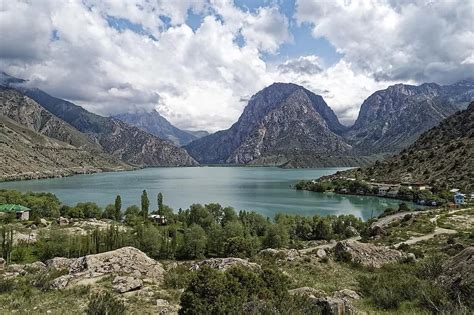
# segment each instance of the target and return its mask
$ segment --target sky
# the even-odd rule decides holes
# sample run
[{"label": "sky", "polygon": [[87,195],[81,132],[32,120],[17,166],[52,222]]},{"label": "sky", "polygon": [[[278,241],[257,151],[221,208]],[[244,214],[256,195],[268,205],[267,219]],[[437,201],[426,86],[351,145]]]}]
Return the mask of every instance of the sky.
[{"label": "sky", "polygon": [[419,84],[425,82],[448,84],[474,76],[474,1],[468,0],[188,0],[13,0],[2,2],[0,9],[0,70],[28,81],[31,86],[39,87],[52,95],[69,100],[91,111],[105,116],[128,112],[157,110],[175,125],[183,129],[215,131],[230,127],[238,118],[252,95],[274,82],[293,82],[321,95],[343,123],[350,126],[356,118],[361,104],[371,93],[396,83]]}]

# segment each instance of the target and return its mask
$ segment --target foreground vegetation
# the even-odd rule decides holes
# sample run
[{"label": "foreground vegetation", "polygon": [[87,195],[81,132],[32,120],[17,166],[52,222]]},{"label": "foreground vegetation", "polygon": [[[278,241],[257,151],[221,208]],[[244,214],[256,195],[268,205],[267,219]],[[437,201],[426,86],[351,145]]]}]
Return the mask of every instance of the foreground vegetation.
[{"label": "foreground vegetation", "polygon": [[[103,209],[92,203],[81,203],[71,207],[63,205],[54,195],[41,193],[24,193],[2,190],[0,194],[0,203],[18,203],[32,208],[31,221],[19,222],[8,216],[3,216],[0,235],[2,255],[9,264],[21,264],[47,260],[54,257],[79,257],[103,252],[126,246],[136,247],[151,257],[161,261],[167,270],[164,281],[161,285],[148,287],[150,292],[120,295],[112,289],[112,278],[106,277],[93,284],[58,290],[51,289],[51,281],[68,271],[62,270],[23,274],[13,279],[0,278],[0,313],[15,310],[25,313],[58,313],[121,314],[125,312],[139,314],[155,313],[156,299],[165,300],[174,305],[180,305],[180,314],[236,313],[253,314],[316,314],[330,312],[306,297],[290,294],[291,289],[310,287],[329,294],[345,289],[355,290],[363,298],[352,302],[358,310],[376,313],[409,313],[468,314],[472,308],[474,287],[468,285],[454,290],[438,282],[444,262],[467,247],[474,245],[474,235],[468,219],[473,215],[472,210],[424,212],[416,216],[391,223],[382,234],[374,238],[371,234],[371,222],[364,222],[352,215],[307,217],[279,214],[272,220],[253,212],[239,211],[217,204],[193,205],[176,213],[164,204],[163,195],[158,195],[154,206],[144,190],[140,206],[131,206],[123,211],[119,195],[111,205]],[[422,235],[433,231],[433,217],[438,220],[437,227],[456,229],[456,235],[442,235],[417,244],[400,246],[400,250],[416,254],[417,261],[388,264],[379,269],[365,267],[331,255],[321,258],[315,256],[316,249],[332,240],[341,240],[360,235],[366,241],[378,244],[390,245],[407,240],[414,235]],[[196,271],[191,266],[196,261],[213,257],[241,257],[258,264],[260,269],[237,266],[222,271],[204,267]],[[163,215],[168,219],[167,225],[160,225],[149,219],[150,212]],[[16,236],[36,232],[36,242],[26,242]],[[281,249],[278,255],[261,255],[266,248]],[[408,211],[406,204],[390,210],[386,214]],[[58,224],[60,216],[69,219],[69,224]],[[287,258],[292,249],[297,253],[294,258]]]}]

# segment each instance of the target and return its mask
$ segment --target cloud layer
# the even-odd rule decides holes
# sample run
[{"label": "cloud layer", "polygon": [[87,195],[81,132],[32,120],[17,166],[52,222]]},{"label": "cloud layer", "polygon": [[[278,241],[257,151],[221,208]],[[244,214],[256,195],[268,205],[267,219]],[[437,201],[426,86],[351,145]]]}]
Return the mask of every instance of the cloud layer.
[{"label": "cloud layer", "polygon": [[[229,127],[238,117],[246,104],[243,100],[275,81],[299,83],[323,96],[343,122],[349,123],[355,119],[361,102],[373,92],[395,82],[411,82],[434,81],[444,83],[464,78],[474,71],[472,16],[468,1],[404,2],[404,6],[398,6],[389,1],[297,1],[294,15],[271,3],[252,11],[239,7],[230,0],[130,1],[99,0],[43,1],[6,1],[0,12],[0,29],[2,33],[0,44],[1,69],[13,75],[30,80],[30,84],[41,88],[56,96],[73,101],[96,113],[106,115],[141,109],[156,108],[180,128],[215,130]],[[324,37],[344,56],[335,64],[327,66],[317,51],[308,56],[298,56],[278,63],[265,61],[267,55],[278,55],[280,46],[293,44],[292,27],[309,27],[314,37]],[[192,28],[187,24],[190,13],[200,18],[199,26]]]}]

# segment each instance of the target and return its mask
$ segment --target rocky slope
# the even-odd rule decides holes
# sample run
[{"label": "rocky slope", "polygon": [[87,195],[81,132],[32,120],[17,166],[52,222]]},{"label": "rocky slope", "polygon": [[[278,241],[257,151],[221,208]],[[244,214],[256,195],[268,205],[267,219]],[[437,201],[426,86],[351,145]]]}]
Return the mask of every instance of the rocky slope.
[{"label": "rocky slope", "polygon": [[8,89],[0,89],[0,145],[1,149],[0,160],[0,176],[1,180],[23,179],[60,176],[83,173],[99,172],[105,170],[123,170],[132,169],[131,166],[104,152],[101,147],[92,141],[86,136],[50,113],[29,98],[16,91]]},{"label": "rocky slope", "polygon": [[419,181],[442,187],[455,187],[470,191],[474,188],[474,102],[471,103],[466,110],[460,111],[444,120],[437,126],[423,133],[416,142],[400,153],[383,162],[379,162],[371,167],[352,171],[362,178],[388,182]]},{"label": "rocky slope", "polygon": [[43,135],[17,123],[6,117],[0,114],[0,180],[11,180],[44,178],[105,171],[122,170],[132,169],[131,167],[105,154],[94,154],[88,151]]},{"label": "rocky slope", "polygon": [[202,163],[224,163],[245,164],[267,158],[286,163],[292,160],[295,155],[312,156],[318,154],[326,156],[346,154],[351,148],[340,135],[346,128],[340,124],[336,116],[320,96],[316,95],[300,86],[293,84],[275,83],[259,92],[252,97],[238,121],[228,130],[221,131],[190,143],[186,148],[193,157]]},{"label": "rocky slope", "polygon": [[137,127],[159,137],[170,141],[179,146],[183,146],[201,137],[207,135],[197,132],[192,133],[178,128],[171,124],[167,119],[160,115],[157,111],[154,110],[150,112],[146,112],[124,113],[113,117],[124,122]]},{"label": "rocky slope", "polygon": [[441,121],[457,111],[466,107],[469,102],[473,100],[474,94],[474,80],[465,80],[452,85],[442,86],[432,83],[428,83],[417,86],[399,84],[391,86],[384,90],[378,91],[371,95],[362,105],[356,122],[344,135],[354,147],[355,152],[369,154],[387,152],[398,152],[412,143],[425,131],[436,125]]}]

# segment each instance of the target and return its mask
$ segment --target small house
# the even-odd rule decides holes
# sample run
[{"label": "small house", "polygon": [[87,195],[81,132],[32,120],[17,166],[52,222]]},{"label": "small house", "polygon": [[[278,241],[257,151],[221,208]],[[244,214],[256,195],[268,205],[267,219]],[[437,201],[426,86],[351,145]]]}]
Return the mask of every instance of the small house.
[{"label": "small house", "polygon": [[4,204],[0,205],[0,214],[2,214],[15,213],[16,219],[21,220],[29,220],[30,214],[30,209],[21,205],[13,204]]},{"label": "small house", "polygon": [[390,187],[388,186],[380,186],[378,189],[378,195],[381,196],[386,196],[388,191],[390,190]]},{"label": "small house", "polygon": [[454,203],[457,205],[463,205],[465,202],[465,195],[461,193],[457,192],[454,196]]},{"label": "small house", "polygon": [[166,225],[167,223],[167,218],[166,220],[165,216],[156,214],[150,214],[149,217],[149,219],[158,224],[162,225]]}]

